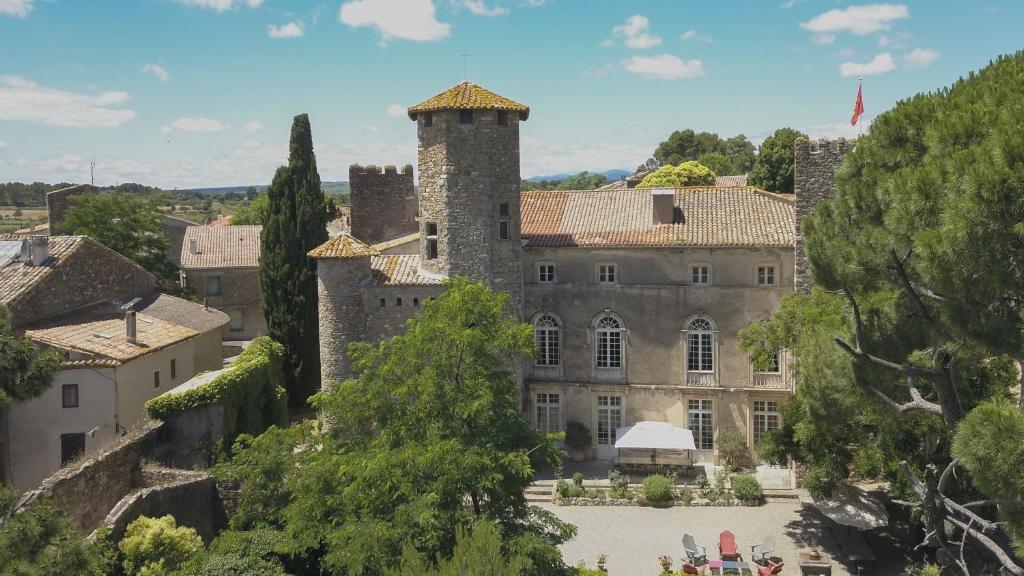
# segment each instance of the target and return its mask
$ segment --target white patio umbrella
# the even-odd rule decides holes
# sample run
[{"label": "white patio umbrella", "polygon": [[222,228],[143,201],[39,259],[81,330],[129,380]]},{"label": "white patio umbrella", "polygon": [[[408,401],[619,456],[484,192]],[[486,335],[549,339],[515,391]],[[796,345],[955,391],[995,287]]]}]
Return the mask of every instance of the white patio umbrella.
[{"label": "white patio umbrella", "polygon": [[863,531],[888,525],[888,515],[884,506],[879,500],[855,486],[845,484],[836,488],[830,498],[813,498],[814,505],[827,517],[838,524],[853,527]]},{"label": "white patio umbrella", "polygon": [[689,429],[679,428],[667,422],[651,421],[643,421],[629,427],[623,427],[616,430],[615,449],[643,449],[654,450],[656,455],[656,450],[692,450],[696,449],[692,433]]}]

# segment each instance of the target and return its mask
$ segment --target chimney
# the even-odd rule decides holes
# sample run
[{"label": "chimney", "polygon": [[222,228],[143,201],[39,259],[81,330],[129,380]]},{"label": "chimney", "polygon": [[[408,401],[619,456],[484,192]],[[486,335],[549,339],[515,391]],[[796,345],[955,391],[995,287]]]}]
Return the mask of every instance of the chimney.
[{"label": "chimney", "polygon": [[46,236],[33,236],[23,240],[20,253],[20,259],[23,264],[27,266],[39,266],[49,258],[48,245],[49,238]]},{"label": "chimney", "polygon": [[190,240],[189,238],[189,253],[194,255],[198,254],[198,250],[197,241],[195,238],[191,238]]},{"label": "chimney", "polygon": [[675,202],[675,189],[651,189],[652,201],[652,225],[674,224]]},{"label": "chimney", "polygon": [[136,313],[133,309],[126,312],[125,322],[126,320],[126,334],[128,342],[132,344],[137,344],[137,330]]}]

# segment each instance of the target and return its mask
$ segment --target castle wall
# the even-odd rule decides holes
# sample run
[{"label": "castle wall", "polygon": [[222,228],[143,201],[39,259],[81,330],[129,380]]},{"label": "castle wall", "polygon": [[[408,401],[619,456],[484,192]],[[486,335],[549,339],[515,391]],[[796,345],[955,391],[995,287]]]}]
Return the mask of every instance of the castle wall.
[{"label": "castle wall", "polygon": [[[520,180],[518,115],[509,112],[506,125],[498,125],[498,111],[473,109],[473,124],[461,124],[459,110],[433,111],[431,126],[426,125],[426,113],[417,118],[420,185],[420,254],[426,268],[449,276],[462,275],[509,293],[511,312],[519,316],[522,297],[522,273],[520,235]],[[428,259],[428,226],[431,222],[437,225],[437,259]],[[508,239],[499,239],[499,227],[502,220],[508,221]],[[508,215],[498,213],[502,204],[508,207]]]},{"label": "castle wall", "polygon": [[420,313],[426,302],[439,296],[443,292],[444,286],[379,286],[364,291],[364,303],[367,314],[367,336],[370,342],[377,342],[388,339],[405,332],[407,320]]},{"label": "castle wall", "polygon": [[349,167],[351,218],[351,232],[353,236],[369,244],[381,242],[416,232],[418,228],[416,220],[416,199],[412,165],[405,165],[399,173],[395,166],[388,165],[381,171],[378,167],[370,165],[365,167],[355,164]]},{"label": "castle wall", "polygon": [[794,171],[794,186],[796,205],[795,284],[797,292],[805,293],[809,291],[813,281],[810,276],[809,263],[806,256],[804,238],[801,232],[800,225],[803,218],[813,214],[815,207],[819,202],[833,198],[836,193],[836,175],[845,157],[856,146],[856,140],[839,139],[832,141],[825,139],[817,140],[798,139],[795,144]]},{"label": "castle wall", "polygon": [[86,194],[94,194],[99,190],[91,185],[82,184],[50,192],[46,194],[46,200],[48,220],[50,227],[50,233],[53,234],[61,233],[59,229],[64,220],[65,214],[70,205],[70,199],[75,196]]},{"label": "castle wall", "polygon": [[319,334],[321,366],[321,382],[326,386],[328,382],[344,380],[352,375],[351,362],[347,350],[350,343],[368,341],[367,316],[363,301],[363,292],[370,281],[370,266],[368,257],[339,259],[319,259],[317,265],[317,279],[319,310]]}]

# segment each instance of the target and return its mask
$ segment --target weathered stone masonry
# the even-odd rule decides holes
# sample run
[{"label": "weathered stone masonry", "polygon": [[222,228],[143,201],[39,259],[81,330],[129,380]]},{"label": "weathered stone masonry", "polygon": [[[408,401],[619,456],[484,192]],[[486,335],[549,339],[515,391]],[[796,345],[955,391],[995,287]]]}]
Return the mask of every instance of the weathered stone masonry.
[{"label": "weathered stone masonry", "polygon": [[382,171],[373,164],[365,167],[355,164],[349,167],[351,218],[351,232],[353,236],[369,244],[373,244],[417,232],[416,211],[416,200],[412,165],[404,166],[400,173],[394,165],[386,165]]},{"label": "weathered stone masonry", "polygon": [[825,139],[815,140],[798,139],[795,144],[794,173],[796,212],[795,272],[794,276],[796,292],[807,293],[813,282],[810,276],[809,264],[805,250],[805,242],[800,229],[801,222],[804,217],[812,215],[815,207],[819,202],[833,198],[836,193],[836,175],[845,157],[856,146],[856,140],[839,139],[832,141]]}]

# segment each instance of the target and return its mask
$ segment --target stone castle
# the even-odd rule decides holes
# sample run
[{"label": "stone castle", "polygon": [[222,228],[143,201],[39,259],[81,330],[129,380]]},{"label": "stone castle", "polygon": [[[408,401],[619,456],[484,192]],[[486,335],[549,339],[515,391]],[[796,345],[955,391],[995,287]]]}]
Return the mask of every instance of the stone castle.
[{"label": "stone castle", "polygon": [[520,192],[519,123],[528,120],[529,108],[466,81],[408,110],[418,129],[419,200],[415,198],[411,168],[351,166],[351,229],[309,252],[318,262],[322,381],[350,378],[353,372],[345,350],[351,342],[375,342],[397,335],[424,302],[441,294],[445,278],[459,274],[510,294],[510,312],[534,326],[538,353],[518,370],[527,417],[542,431],[561,431],[569,421],[580,421],[592,431],[591,457],[612,459],[616,428],[644,420],[668,421],[693,431],[697,449],[692,461],[718,462],[718,434],[730,427],[740,432],[752,450],[763,433],[781,424],[780,405],[794,390],[786,351],[780,350],[766,370],[758,371],[738,345],[738,330],[776,310],[782,298],[809,283],[797,222],[818,200],[833,195],[835,172],[853,142],[799,142],[796,153],[796,198],[744,186]]}]

